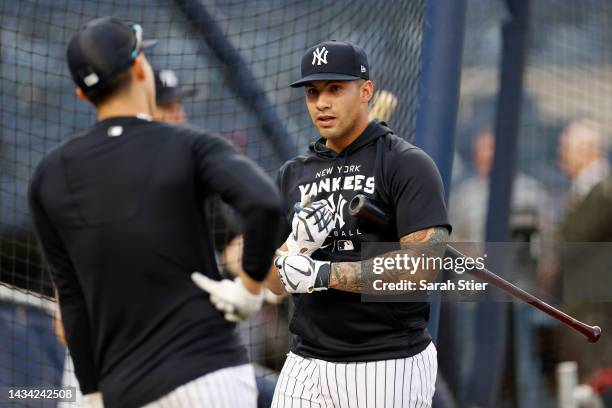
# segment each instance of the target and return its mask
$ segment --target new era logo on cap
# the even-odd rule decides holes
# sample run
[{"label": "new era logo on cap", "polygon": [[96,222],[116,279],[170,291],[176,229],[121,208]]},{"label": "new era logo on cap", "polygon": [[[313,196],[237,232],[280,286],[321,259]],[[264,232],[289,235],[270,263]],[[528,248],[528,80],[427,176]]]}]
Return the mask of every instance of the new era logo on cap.
[{"label": "new era logo on cap", "polygon": [[96,85],[99,81],[99,78],[97,74],[95,73],[90,73],[90,74],[83,78],[83,81],[86,86],[89,87]]},{"label": "new era logo on cap", "polygon": [[331,80],[344,81],[362,79],[369,79],[369,73],[367,57],[363,49],[356,45],[347,42],[339,41],[327,41],[309,48],[304,55],[302,59],[301,70],[302,78],[290,85],[296,87],[302,86],[309,82],[320,80],[330,81]]}]

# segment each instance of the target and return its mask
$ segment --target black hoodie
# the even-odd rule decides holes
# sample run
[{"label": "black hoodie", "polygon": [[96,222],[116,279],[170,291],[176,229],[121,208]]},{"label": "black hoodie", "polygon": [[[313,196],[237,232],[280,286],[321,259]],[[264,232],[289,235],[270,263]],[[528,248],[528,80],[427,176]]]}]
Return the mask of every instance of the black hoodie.
[{"label": "black hoodie", "polygon": [[[361,135],[342,152],[337,153],[327,148],[324,139],[320,139],[311,145],[308,152],[285,163],[279,171],[279,186],[283,197],[286,220],[290,225],[293,214],[293,206],[304,195],[314,196],[314,200],[327,199],[335,212],[336,226],[321,248],[313,254],[313,259],[337,262],[362,260],[361,242],[398,242],[401,237],[416,231],[436,226],[450,227],[448,222],[442,182],[435,164],[425,152],[393,134],[384,122],[372,121]],[[295,354],[332,361],[370,361],[410,357],[424,350],[431,340],[425,328],[429,317],[429,304],[421,302],[401,303],[394,302],[378,303],[363,303],[359,294],[330,289],[326,291],[294,295],[295,308],[290,328],[294,336],[291,349]],[[378,202],[392,218],[392,227],[384,230],[349,216],[348,204],[355,195],[361,193]]]}]

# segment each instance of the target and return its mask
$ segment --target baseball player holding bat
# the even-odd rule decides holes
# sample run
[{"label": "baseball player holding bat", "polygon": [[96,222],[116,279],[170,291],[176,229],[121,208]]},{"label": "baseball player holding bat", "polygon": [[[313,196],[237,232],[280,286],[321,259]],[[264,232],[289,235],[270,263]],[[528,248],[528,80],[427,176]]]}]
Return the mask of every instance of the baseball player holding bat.
[{"label": "baseball player holding bat", "polygon": [[[254,407],[256,399],[255,378],[232,322],[256,313],[263,300],[262,285],[274,253],[280,222],[280,196],[270,179],[252,162],[239,154],[224,140],[194,128],[168,125],[150,120],[155,108],[155,88],[153,72],[142,50],[151,43],[142,40],[142,27],[107,17],[89,21],[72,37],[67,50],[68,63],[79,97],[96,105],[98,123],[48,154],[36,168],[30,185],[29,200],[34,225],[57,288],[65,335],[86,406],[135,407],[146,405],[152,407],[210,406],[215,407]],[[237,279],[220,281],[201,203],[210,193],[218,193],[240,212],[245,222],[243,272]]]},{"label": "baseball player holding bat", "polygon": [[[397,303],[393,302],[363,303],[359,294],[367,289],[367,271],[362,270],[362,244],[368,242],[398,242],[402,250],[415,243],[435,245],[446,241],[450,231],[441,179],[435,164],[424,152],[397,136],[383,121],[368,121],[368,106],[374,90],[366,54],[360,47],[347,42],[327,41],[314,46],[305,53],[301,65],[302,78],[290,86],[304,87],[306,104],[313,123],[321,138],[311,145],[308,152],[289,161],[280,170],[278,180],[287,221],[291,228],[287,241],[280,250],[286,253],[275,259],[279,280],[269,284],[278,292],[284,290],[292,294],[295,309],[290,326],[293,337],[291,349],[278,381],[273,404],[274,408],[297,406],[333,407],[431,407],[437,368],[435,348],[425,328],[429,317],[429,305],[425,302]],[[393,216],[391,228],[372,228],[349,215],[348,204],[356,194],[363,194],[381,204]],[[423,273],[411,274],[389,270],[389,279],[423,280]]]}]

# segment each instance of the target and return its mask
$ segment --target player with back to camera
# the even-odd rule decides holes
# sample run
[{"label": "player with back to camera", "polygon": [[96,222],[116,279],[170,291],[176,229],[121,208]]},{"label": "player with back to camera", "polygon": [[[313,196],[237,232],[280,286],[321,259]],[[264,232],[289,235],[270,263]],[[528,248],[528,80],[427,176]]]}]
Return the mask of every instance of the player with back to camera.
[{"label": "player with back to camera", "polygon": [[[377,120],[368,121],[368,106],[374,86],[369,76],[370,70],[365,52],[353,43],[327,40],[308,49],[301,62],[302,78],[290,86],[304,88],[307,108],[313,123],[321,138],[311,145],[308,152],[285,163],[280,170],[278,179],[287,222],[291,222],[292,230],[281,251],[289,251],[275,260],[279,279],[269,281],[276,293],[285,290],[293,295],[295,310],[290,326],[293,337],[291,349],[277,384],[273,407],[290,407],[303,401],[319,407],[431,407],[437,368],[436,350],[425,328],[429,317],[429,304],[425,302],[362,302],[360,293],[368,292],[368,271],[362,269],[361,246],[367,242],[396,242],[404,253],[410,253],[409,245],[424,244],[438,257],[443,243],[448,239],[450,227],[447,217],[442,181],[434,163],[426,153],[395,135],[385,123]],[[375,229],[349,215],[348,204],[355,195],[361,193],[380,203],[393,217],[392,228]],[[432,271],[420,270],[413,274],[399,269],[387,271],[379,277],[387,281],[433,279]],[[307,202],[304,197],[312,197],[312,204],[294,210],[294,203]]]},{"label": "player with back to camera", "polygon": [[[222,260],[221,265],[226,269],[231,269],[233,276],[237,276],[240,270],[239,265],[242,260],[242,237],[236,223],[228,218],[222,208],[219,196],[216,194],[209,197],[205,205],[205,213],[213,218],[207,220],[209,225],[213,230],[211,236],[216,250],[220,251],[219,256]],[[179,80],[175,72],[169,69],[154,70],[156,106],[153,116],[154,120],[165,123],[181,125],[187,123],[187,116],[183,107],[183,98],[192,96],[197,93],[195,88],[184,88],[180,86]],[[62,382],[63,387],[73,386],[78,384],[74,371],[74,367],[70,356],[66,355],[64,366]],[[63,328],[58,308],[55,315],[55,332],[59,341],[66,346]],[[73,402],[59,401],[58,408],[66,408],[74,406]],[[77,391],[75,403],[80,404],[82,396]],[[240,235],[240,246],[234,242]],[[233,262],[226,262],[229,258]]]},{"label": "player with back to camera", "polygon": [[[141,50],[152,44],[142,40],[141,26],[106,17],[89,21],[72,37],[67,50],[68,63],[79,97],[96,105],[98,123],[46,155],[34,172],[28,196],[34,225],[57,288],[66,337],[86,406],[135,407],[146,405],[156,407],[212,406],[217,407],[255,407],[256,395],[254,376],[232,322],[258,311],[263,300],[262,283],[267,274],[280,222],[280,202],[277,190],[261,169],[242,155],[237,154],[227,141],[191,127],[167,125],[150,120],[155,108],[155,89],[153,71]],[[237,209],[245,221],[243,272],[237,280],[220,281],[201,203],[213,191]],[[209,297],[197,286],[216,293]]]}]

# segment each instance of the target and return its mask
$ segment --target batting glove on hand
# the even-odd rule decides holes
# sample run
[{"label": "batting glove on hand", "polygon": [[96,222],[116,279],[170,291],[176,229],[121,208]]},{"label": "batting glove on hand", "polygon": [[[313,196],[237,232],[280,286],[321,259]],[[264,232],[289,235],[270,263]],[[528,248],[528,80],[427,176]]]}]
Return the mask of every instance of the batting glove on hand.
[{"label": "batting glove on hand", "polygon": [[193,272],[191,277],[195,284],[210,294],[210,301],[217,309],[223,313],[226,320],[233,322],[237,322],[246,319],[253,314],[260,310],[264,299],[264,293],[263,289],[259,294],[254,294],[247,290],[239,277],[233,280],[227,279],[219,281],[211,279],[198,272]]},{"label": "batting glove on hand", "polygon": [[103,408],[104,406],[103,402],[102,395],[99,391],[94,393],[86,394],[82,396],[82,405],[80,405],[84,408]]},{"label": "batting glove on hand", "polygon": [[317,261],[305,255],[285,255],[275,258],[275,265],[278,271],[280,279],[288,293],[311,293],[315,291],[327,290],[329,286],[329,280],[331,268],[331,263],[327,261]]},{"label": "batting glove on hand", "polygon": [[310,256],[322,246],[327,237],[334,228],[334,214],[326,200],[319,200],[299,209],[294,215],[292,222],[292,231],[286,242],[289,254],[300,254]]}]

